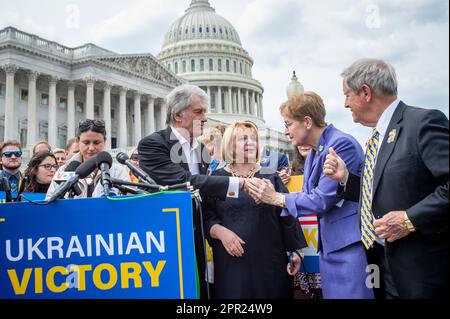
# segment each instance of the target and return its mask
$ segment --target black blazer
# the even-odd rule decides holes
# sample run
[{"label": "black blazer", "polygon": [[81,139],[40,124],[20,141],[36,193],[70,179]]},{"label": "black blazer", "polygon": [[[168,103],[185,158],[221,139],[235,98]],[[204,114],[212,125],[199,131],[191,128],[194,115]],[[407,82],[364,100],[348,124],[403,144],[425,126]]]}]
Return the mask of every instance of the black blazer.
[{"label": "black blazer", "polygon": [[[400,102],[390,122],[378,154],[374,176],[372,208],[376,220],[391,211],[405,210],[417,231],[392,243],[386,242],[385,251],[400,298],[427,298],[448,296],[449,271],[448,267],[449,181],[449,122],[443,112],[412,107]],[[344,199],[359,201],[361,182],[358,176],[350,175],[345,189],[339,187],[338,192]],[[395,139],[389,142],[389,133],[396,129]]]},{"label": "black blazer", "polygon": [[225,177],[215,177],[205,175],[209,166],[210,160],[209,154],[206,148],[202,145],[196,150],[198,159],[200,159],[199,167],[200,175],[191,175],[186,157],[183,152],[181,145],[169,126],[165,129],[154,133],[142,139],[139,143],[138,150],[140,161],[140,167],[147,173],[160,185],[172,185],[189,181],[195,189],[199,189],[202,196],[224,200],[226,198],[229,182],[229,178]]}]

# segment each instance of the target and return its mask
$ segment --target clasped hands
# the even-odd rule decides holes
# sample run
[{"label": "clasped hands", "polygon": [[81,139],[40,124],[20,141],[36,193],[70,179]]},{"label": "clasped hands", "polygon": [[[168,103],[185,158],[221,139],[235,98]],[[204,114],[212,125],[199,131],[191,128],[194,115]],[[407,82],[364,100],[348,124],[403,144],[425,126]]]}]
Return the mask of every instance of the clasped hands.
[{"label": "clasped hands", "polygon": [[270,180],[264,178],[264,179],[253,177],[245,180],[244,186],[244,190],[248,195],[254,199],[257,204],[264,203],[272,205],[278,205],[280,198],[281,194],[277,193],[273,185]]}]

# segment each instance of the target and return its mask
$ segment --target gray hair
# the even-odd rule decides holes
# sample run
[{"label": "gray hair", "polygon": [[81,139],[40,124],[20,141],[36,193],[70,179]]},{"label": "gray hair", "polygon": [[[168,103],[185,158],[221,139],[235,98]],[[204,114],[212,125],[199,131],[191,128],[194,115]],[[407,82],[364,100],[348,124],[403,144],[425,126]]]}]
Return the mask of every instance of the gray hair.
[{"label": "gray hair", "polygon": [[192,102],[192,98],[194,95],[202,99],[205,104],[209,106],[209,97],[206,92],[199,87],[194,85],[184,84],[177,87],[170,92],[166,97],[164,102],[167,106],[166,125],[169,125],[173,123],[173,115],[182,111],[186,109],[191,106]]},{"label": "gray hair", "polygon": [[381,97],[388,96],[397,95],[397,81],[395,69],[389,64],[381,60],[365,58],[356,61],[342,72],[341,75],[349,88],[355,93],[359,93],[363,84],[368,85],[373,90],[375,94]]}]

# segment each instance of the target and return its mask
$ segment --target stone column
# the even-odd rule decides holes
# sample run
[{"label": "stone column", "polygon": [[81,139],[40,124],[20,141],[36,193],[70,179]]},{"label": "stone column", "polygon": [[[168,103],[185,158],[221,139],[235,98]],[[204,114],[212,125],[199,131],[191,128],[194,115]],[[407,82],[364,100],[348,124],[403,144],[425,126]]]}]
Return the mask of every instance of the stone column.
[{"label": "stone column", "polygon": [[4,140],[12,140],[10,139],[18,140],[18,121],[16,120],[15,107],[15,96],[14,98],[15,86],[14,82],[15,74],[19,68],[13,64],[8,64],[3,67],[6,73],[5,111],[5,119]]},{"label": "stone column", "polygon": [[211,113],[212,111],[211,104],[212,106],[211,94],[211,90],[209,86],[207,86],[207,94],[209,98],[210,102],[207,109],[207,113]]},{"label": "stone column", "polygon": [[49,84],[49,94],[48,117],[48,142],[52,148],[57,147],[56,143],[57,141],[57,134],[56,111],[56,106],[57,102],[56,99],[56,89],[58,78],[50,75]]},{"label": "stone column", "polygon": [[232,91],[232,87],[228,87],[228,106],[226,110],[227,113],[233,113],[233,108]]},{"label": "stone column", "polygon": [[111,90],[112,84],[108,82],[104,84],[103,109],[103,117],[105,122],[106,134],[107,139],[106,142],[106,149],[110,150],[111,148],[111,95]]},{"label": "stone column", "polygon": [[242,89],[240,88],[238,88],[238,114],[243,114],[244,112],[242,95]]},{"label": "stone column", "polygon": [[118,120],[119,126],[119,140],[118,142],[119,148],[126,148],[127,146],[127,132],[126,111],[126,100],[127,88],[122,87],[120,90],[120,95],[119,116]]},{"label": "stone column", "polygon": [[250,102],[252,114],[256,117],[258,117],[258,113],[256,108],[255,105],[255,91],[252,91],[251,94],[251,102]]},{"label": "stone column", "polygon": [[245,100],[245,104],[246,114],[251,114],[249,99],[249,91],[250,90],[246,89]]},{"label": "stone column", "polygon": [[88,76],[84,79],[86,83],[86,112],[85,114],[87,119],[94,119],[94,90],[95,78],[92,76]]},{"label": "stone column", "polygon": [[155,132],[155,126],[154,107],[154,103],[155,99],[151,96],[148,96],[148,110],[147,114],[148,130],[147,134],[151,134],[151,133]]},{"label": "stone column", "polygon": [[218,110],[217,108],[218,112],[219,113],[223,113],[222,108],[222,90],[220,86],[218,86],[218,105],[217,103]]},{"label": "stone column", "polygon": [[260,115],[261,120],[264,116],[263,107],[262,94],[258,94],[259,103]]},{"label": "stone column", "polygon": [[166,127],[167,109],[167,107],[165,103],[163,101],[161,104],[160,121],[161,129],[167,128]]},{"label": "stone column", "polygon": [[69,82],[68,83],[68,91],[67,112],[67,140],[76,136],[75,128],[76,126],[75,119],[75,86],[76,88],[75,82],[71,81]]},{"label": "stone column", "polygon": [[28,112],[27,117],[28,117],[27,140],[27,147],[32,148],[36,142],[37,130],[37,113],[36,115],[37,110],[36,87],[36,83],[39,73],[35,71],[28,71]]},{"label": "stone column", "polygon": [[141,95],[138,91],[134,92],[134,135],[133,146],[137,146],[142,137],[141,132]]}]

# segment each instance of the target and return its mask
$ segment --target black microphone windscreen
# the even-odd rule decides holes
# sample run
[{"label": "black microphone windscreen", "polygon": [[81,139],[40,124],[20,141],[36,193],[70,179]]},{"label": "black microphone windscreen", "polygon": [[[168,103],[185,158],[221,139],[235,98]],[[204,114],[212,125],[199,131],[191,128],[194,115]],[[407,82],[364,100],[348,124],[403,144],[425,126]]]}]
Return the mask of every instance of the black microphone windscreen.
[{"label": "black microphone windscreen", "polygon": [[129,156],[128,158],[127,154],[123,153],[124,152],[119,152],[116,156],[117,161],[121,164],[125,165],[127,160],[129,160]]},{"label": "black microphone windscreen", "polygon": [[81,162],[77,161],[71,161],[67,166],[64,171],[67,172],[74,172],[78,167],[79,166],[81,165]]},{"label": "black microphone windscreen", "polygon": [[97,168],[97,164],[96,157],[93,157],[88,160],[82,163],[75,171],[76,174],[80,176],[78,177],[81,179],[85,178],[90,174]]},{"label": "black microphone windscreen", "polygon": [[112,166],[112,161],[113,163],[112,157],[108,152],[104,151],[103,151],[96,155],[96,160],[97,166],[100,166],[100,164],[105,163],[110,167]]}]

